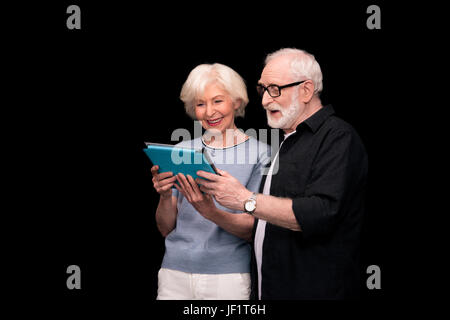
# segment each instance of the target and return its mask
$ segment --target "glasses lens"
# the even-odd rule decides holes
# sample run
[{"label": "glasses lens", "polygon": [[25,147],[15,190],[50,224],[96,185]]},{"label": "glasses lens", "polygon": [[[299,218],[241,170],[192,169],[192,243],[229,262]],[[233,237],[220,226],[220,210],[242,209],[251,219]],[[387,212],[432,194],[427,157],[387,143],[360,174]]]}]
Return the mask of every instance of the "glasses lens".
[{"label": "glasses lens", "polygon": [[270,85],[269,87],[268,85],[268,89],[267,87],[269,93],[271,97],[276,97],[280,96],[280,90],[278,86],[274,85]]},{"label": "glasses lens", "polygon": [[260,96],[263,96],[265,90],[263,86],[261,85],[257,85],[256,87],[257,91]]}]

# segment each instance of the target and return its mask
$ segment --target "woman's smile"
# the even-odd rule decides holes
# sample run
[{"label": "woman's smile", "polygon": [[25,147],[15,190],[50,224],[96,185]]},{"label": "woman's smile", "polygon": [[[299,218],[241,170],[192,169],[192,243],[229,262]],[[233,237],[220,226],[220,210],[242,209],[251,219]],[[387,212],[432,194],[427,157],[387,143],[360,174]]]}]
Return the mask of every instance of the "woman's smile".
[{"label": "woman's smile", "polygon": [[206,120],[206,121],[209,126],[218,126],[222,121],[223,117],[218,118],[212,119]]}]

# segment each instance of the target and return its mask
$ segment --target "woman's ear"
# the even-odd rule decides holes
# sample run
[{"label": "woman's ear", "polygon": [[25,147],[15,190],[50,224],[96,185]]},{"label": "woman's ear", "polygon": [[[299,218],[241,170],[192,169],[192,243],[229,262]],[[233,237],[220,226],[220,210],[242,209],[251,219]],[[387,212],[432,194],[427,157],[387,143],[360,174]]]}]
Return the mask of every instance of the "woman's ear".
[{"label": "woman's ear", "polygon": [[235,100],[234,104],[234,108],[235,110],[239,109],[243,102],[241,98],[239,98]]}]

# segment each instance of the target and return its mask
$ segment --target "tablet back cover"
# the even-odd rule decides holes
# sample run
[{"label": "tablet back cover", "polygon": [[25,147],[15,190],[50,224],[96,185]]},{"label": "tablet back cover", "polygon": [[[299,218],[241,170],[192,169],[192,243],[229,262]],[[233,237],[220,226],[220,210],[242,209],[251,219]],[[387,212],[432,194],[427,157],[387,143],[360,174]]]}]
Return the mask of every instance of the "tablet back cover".
[{"label": "tablet back cover", "polygon": [[195,180],[198,177],[196,173],[199,169],[208,172],[215,173],[213,167],[208,160],[209,158],[203,154],[202,150],[178,147],[169,145],[157,144],[152,144],[148,143],[144,151],[154,165],[159,165],[159,172],[167,172],[171,171],[174,175],[181,173],[192,176]]}]

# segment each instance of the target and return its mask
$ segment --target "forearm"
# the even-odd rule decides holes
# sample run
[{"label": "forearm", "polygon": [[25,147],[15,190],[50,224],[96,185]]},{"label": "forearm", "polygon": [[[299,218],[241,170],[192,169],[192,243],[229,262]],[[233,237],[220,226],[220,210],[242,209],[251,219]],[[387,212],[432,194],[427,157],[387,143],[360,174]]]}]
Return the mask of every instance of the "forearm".
[{"label": "forearm", "polygon": [[251,240],[252,231],[254,223],[254,219],[251,215],[247,214],[235,214],[221,210],[217,208],[213,212],[205,217],[219,226],[228,232],[238,237],[247,241]]},{"label": "forearm", "polygon": [[295,231],[301,231],[301,228],[294,214],[292,207],[292,199],[276,197],[268,195],[261,194],[257,194],[257,204],[254,216],[275,225]]},{"label": "forearm", "polygon": [[177,210],[176,204],[177,202],[177,198],[173,196],[167,197],[161,197],[157,208],[155,217],[156,219],[157,227],[161,234],[165,237],[174,229],[176,224]]}]

